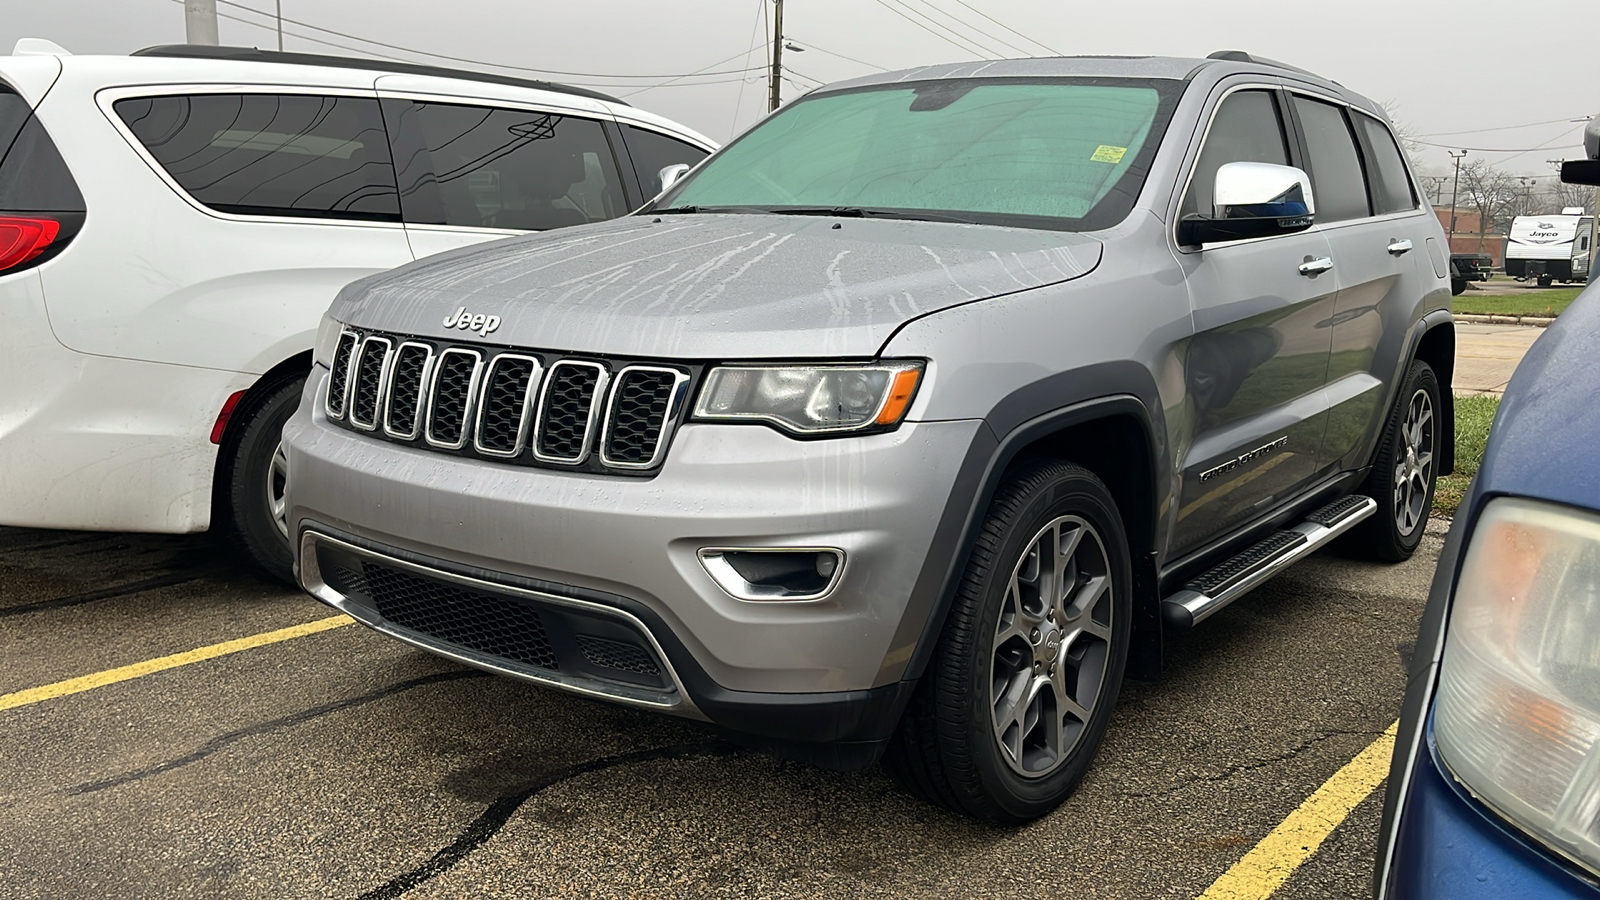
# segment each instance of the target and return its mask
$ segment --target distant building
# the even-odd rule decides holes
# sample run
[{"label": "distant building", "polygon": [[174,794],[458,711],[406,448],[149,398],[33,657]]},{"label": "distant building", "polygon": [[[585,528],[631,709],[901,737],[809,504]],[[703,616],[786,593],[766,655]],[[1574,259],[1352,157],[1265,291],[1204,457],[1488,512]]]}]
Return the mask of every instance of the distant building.
[{"label": "distant building", "polygon": [[[1450,253],[1482,253],[1491,255],[1493,268],[1503,268],[1507,235],[1493,231],[1483,234],[1479,213],[1475,210],[1464,209],[1458,206],[1455,214],[1456,224]],[[1451,209],[1447,206],[1435,206],[1434,210],[1447,235],[1450,231]]]}]

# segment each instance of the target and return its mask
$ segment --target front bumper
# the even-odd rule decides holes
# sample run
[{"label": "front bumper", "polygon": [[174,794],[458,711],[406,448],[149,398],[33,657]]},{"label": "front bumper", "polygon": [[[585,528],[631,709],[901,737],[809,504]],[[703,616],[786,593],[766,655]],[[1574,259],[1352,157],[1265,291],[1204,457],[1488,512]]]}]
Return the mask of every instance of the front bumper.
[{"label": "front bumper", "polygon": [[[913,648],[903,646],[902,620],[959,466],[982,423],[975,421],[909,423],[893,433],[823,441],[796,441],[762,426],[689,424],[677,431],[666,464],[653,479],[592,475],[473,460],[373,440],[329,424],[309,398],[284,430],[290,472],[289,509],[297,536],[323,534],[395,559],[421,561],[445,573],[482,578],[491,594],[516,597],[525,588],[605,606],[635,619],[667,663],[678,698],[648,703],[600,685],[599,692],[620,700],[688,714],[762,733],[794,730],[781,721],[808,718],[807,736],[826,731],[830,740],[860,731],[861,705],[874,709],[903,690],[899,683]],[[836,587],[822,599],[805,602],[737,600],[718,587],[699,561],[700,548],[729,547],[839,547],[846,559]],[[575,687],[502,665],[500,670],[569,688]],[[319,370],[306,396],[318,396]],[[847,699],[848,712],[830,707]]]}]

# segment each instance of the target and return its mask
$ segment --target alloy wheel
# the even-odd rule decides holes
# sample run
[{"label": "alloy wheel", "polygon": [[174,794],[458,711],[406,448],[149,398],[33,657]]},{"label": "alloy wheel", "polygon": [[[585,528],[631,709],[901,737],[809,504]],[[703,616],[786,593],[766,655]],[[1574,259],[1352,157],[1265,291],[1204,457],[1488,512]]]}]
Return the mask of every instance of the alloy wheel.
[{"label": "alloy wheel", "polygon": [[1401,535],[1410,535],[1427,515],[1428,492],[1433,476],[1435,437],[1435,419],[1432,401],[1428,391],[1419,389],[1411,396],[1401,427],[1399,452],[1395,458],[1393,487],[1396,525]]},{"label": "alloy wheel", "polygon": [[990,703],[993,734],[1007,763],[1016,772],[1031,779],[1046,776],[1067,760],[1087,729],[1107,673],[1112,638],[1113,586],[1108,557],[1101,535],[1081,516],[1062,516],[1048,523],[1029,541],[1011,572],[994,636],[990,670]]},{"label": "alloy wheel", "polygon": [[279,533],[287,540],[289,536],[286,502],[286,486],[288,471],[287,459],[281,440],[276,446],[267,471],[265,488],[269,514]]}]

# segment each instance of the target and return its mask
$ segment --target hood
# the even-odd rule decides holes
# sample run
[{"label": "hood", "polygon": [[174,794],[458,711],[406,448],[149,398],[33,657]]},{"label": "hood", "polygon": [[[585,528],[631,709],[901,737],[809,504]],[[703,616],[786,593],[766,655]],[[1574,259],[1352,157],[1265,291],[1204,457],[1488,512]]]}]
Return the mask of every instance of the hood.
[{"label": "hood", "polygon": [[[743,214],[693,214],[633,217],[499,241],[434,256],[346,286],[331,310],[336,319],[360,327],[461,341],[613,356],[690,359],[738,359],[873,356],[901,323],[947,307],[1081,277],[1099,264],[1101,243],[1082,234],[919,221]],[[464,309],[467,316],[498,317],[498,327],[486,335],[445,326]]]},{"label": "hood", "polygon": [[1590,287],[1536,340],[1510,380],[1491,432],[1482,466],[1473,486],[1475,494],[1509,493],[1600,510],[1600,468],[1592,464],[1595,446],[1600,446],[1600,417],[1595,414],[1595,397],[1600,395],[1600,366],[1593,349],[1600,340],[1600,287]]}]

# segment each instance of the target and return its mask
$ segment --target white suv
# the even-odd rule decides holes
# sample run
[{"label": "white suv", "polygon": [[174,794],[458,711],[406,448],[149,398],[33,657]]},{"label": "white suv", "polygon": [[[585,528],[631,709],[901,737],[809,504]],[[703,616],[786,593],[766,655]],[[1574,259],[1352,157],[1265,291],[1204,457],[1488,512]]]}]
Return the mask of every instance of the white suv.
[{"label": "white suv", "polygon": [[248,555],[280,578],[292,578],[284,518],[279,430],[298,402],[319,320],[342,284],[419,258],[505,235],[615,218],[658,193],[662,169],[700,161],[716,145],[691,130],[591,91],[540,82],[419,66],[229,47],[157,47],[125,57],[70,56],[43,42],[25,41],[0,61],[0,385],[0,525],[176,533],[225,528]]}]

